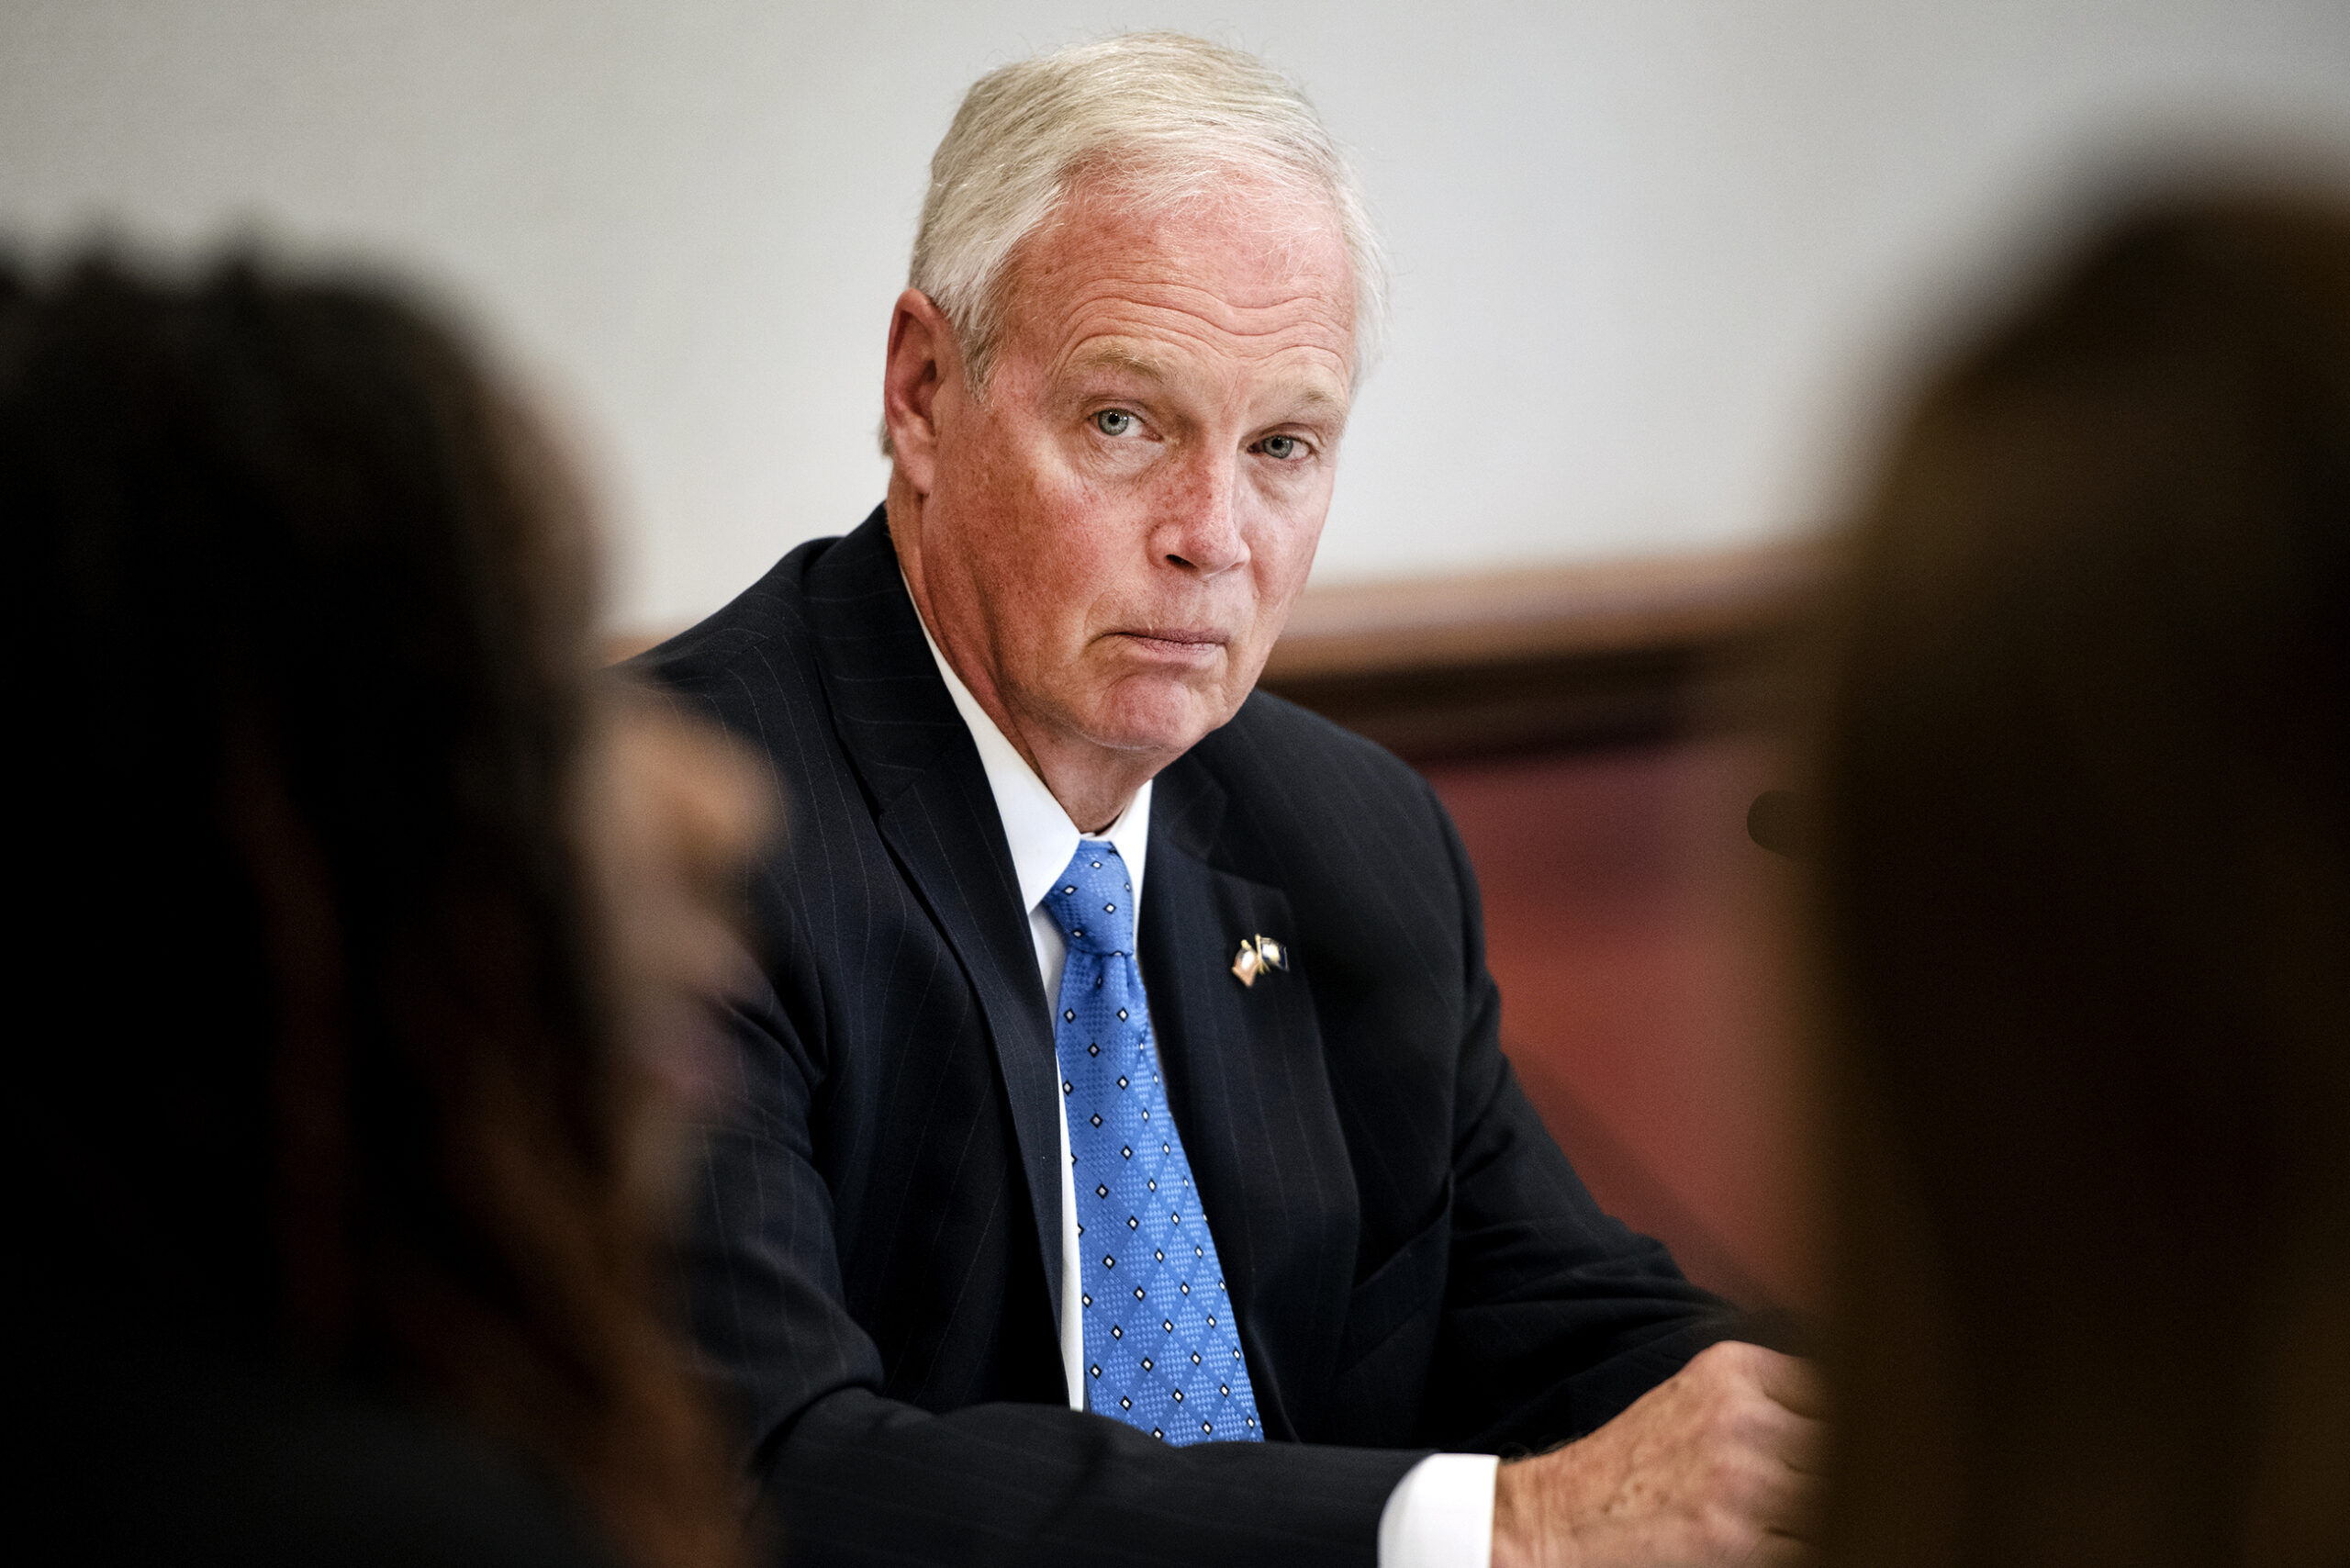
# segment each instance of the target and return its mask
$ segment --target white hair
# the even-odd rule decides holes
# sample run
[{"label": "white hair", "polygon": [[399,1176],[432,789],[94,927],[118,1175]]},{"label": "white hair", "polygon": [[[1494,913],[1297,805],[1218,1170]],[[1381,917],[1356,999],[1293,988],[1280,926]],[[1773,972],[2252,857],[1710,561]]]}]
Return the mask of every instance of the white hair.
[{"label": "white hair", "polygon": [[1158,208],[1226,192],[1235,173],[1271,178],[1326,202],[1339,227],[1354,283],[1353,373],[1359,380],[1376,357],[1386,307],[1386,265],[1353,171],[1300,89],[1254,56],[1178,32],[1135,32],[1062,49],[992,71],[972,86],[935,154],[910,269],[910,285],[929,297],[954,328],[973,388],[984,386],[997,344],[1011,258],[1021,242],[1058,215],[1082,179],[1114,179],[1123,196]]}]

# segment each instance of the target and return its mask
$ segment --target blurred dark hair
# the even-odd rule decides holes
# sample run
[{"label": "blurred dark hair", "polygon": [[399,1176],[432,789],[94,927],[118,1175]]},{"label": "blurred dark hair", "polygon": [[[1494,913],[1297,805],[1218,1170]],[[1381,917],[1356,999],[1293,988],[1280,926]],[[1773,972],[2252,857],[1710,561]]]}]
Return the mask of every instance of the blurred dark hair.
[{"label": "blurred dark hair", "polygon": [[560,462],[449,332],[373,286],[287,281],[248,261],[178,284],[98,256],[42,283],[0,276],[0,491],[17,584],[6,620],[18,789],[13,1051],[5,1137],[18,1225],[6,1256],[50,1340],[144,1352],[159,1343],[293,1359],[363,1386],[439,1404],[541,1456],[642,1562],[711,1562],[732,1551],[723,1468],[651,1302],[645,1223],[625,1159],[637,1084],[608,1022],[576,800],[589,719],[588,536]]},{"label": "blurred dark hair", "polygon": [[1839,1176],[1836,1487],[1828,1560],[1839,1563],[2335,1563],[2350,1561],[2350,210],[2322,200],[2275,198],[2155,204],[2110,228],[1932,383],[1893,450],[1856,540],[1819,771],[1818,878]]}]

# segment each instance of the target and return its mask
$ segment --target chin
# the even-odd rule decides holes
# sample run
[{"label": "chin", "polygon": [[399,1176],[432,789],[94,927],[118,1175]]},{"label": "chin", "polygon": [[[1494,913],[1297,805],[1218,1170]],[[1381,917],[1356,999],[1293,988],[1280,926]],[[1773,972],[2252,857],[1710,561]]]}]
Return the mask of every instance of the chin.
[{"label": "chin", "polygon": [[1114,750],[1174,754],[1185,751],[1230,719],[1239,702],[1226,700],[1222,691],[1203,691],[1183,683],[1129,679],[1110,694],[1085,730],[1094,743]]}]

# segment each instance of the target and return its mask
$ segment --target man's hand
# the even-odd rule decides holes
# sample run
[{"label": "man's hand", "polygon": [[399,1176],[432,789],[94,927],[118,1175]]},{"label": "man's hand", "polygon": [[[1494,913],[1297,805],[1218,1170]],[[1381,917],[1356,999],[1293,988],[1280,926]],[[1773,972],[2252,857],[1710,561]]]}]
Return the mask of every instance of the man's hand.
[{"label": "man's hand", "polygon": [[1807,1363],[1749,1343],[1716,1343],[1599,1430],[1554,1452],[1503,1464],[1497,1473],[1492,1556],[1493,1568],[1691,1568],[1715,1564],[1777,1564],[1799,1562],[1804,1554],[1823,1434],[1816,1380]]}]

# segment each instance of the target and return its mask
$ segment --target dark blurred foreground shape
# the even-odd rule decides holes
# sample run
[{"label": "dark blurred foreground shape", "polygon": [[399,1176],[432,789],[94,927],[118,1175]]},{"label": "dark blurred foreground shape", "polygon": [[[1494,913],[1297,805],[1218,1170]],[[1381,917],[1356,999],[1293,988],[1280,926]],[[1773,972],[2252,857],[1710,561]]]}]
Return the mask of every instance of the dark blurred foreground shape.
[{"label": "dark blurred foreground shape", "polygon": [[1830,647],[1830,691],[1813,766],[1821,808],[1818,888],[1835,1201],[1835,1495],[1830,1564],[2336,1565],[2350,1562],[2350,210],[2335,199],[2249,198],[2151,206],[2101,231],[1933,377],[1893,444],[1854,538]]},{"label": "dark blurred foreground shape", "polygon": [[0,271],[0,500],[14,568],[7,636],[18,802],[7,991],[17,1014],[0,1138],[12,1206],[6,1258],[19,1350],[8,1406],[19,1457],[12,1529],[54,1561],[723,1564],[736,1550],[723,1465],[656,1312],[640,1134],[645,1080],[624,1047],[580,820],[598,715],[589,689],[588,542],[560,463],[450,335],[371,286],[284,281],[250,263],[173,283],[98,259],[42,282]]}]

